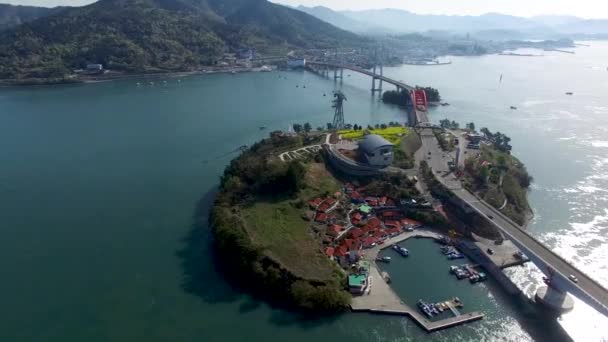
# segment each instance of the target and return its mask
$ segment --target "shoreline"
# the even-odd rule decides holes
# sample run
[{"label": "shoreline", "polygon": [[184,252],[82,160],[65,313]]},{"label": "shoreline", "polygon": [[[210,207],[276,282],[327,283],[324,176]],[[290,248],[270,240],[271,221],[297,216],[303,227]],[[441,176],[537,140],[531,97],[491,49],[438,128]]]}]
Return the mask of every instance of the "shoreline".
[{"label": "shoreline", "polygon": [[95,77],[89,77],[65,79],[58,80],[52,79],[32,79],[21,82],[17,80],[0,80],[0,88],[23,87],[48,86],[78,84],[93,84],[113,81],[126,80],[148,79],[171,78],[176,78],[212,74],[240,73],[255,72],[254,68],[229,68],[231,69],[220,70],[198,71],[188,71],[157,73],[137,73],[102,75]]}]

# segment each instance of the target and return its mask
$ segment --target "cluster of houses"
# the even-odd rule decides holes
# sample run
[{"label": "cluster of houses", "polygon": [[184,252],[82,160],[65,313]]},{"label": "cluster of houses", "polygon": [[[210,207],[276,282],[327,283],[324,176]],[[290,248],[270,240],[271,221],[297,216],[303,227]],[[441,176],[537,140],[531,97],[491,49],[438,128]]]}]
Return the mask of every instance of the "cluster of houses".
[{"label": "cluster of houses", "polygon": [[406,218],[402,210],[398,208],[395,200],[385,196],[378,197],[366,196],[352,184],[345,184],[343,192],[339,192],[328,198],[315,198],[308,202],[310,209],[314,211],[314,223],[318,226],[325,226],[325,254],[344,268],[357,263],[361,258],[365,250],[384,243],[386,239],[396,236],[407,230],[412,230],[420,224],[413,220]]}]

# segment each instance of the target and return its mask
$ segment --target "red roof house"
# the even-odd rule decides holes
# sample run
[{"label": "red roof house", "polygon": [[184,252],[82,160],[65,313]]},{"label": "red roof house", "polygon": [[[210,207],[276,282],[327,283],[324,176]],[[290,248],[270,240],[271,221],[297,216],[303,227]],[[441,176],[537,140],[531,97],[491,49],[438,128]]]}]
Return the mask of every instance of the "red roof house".
[{"label": "red roof house", "polygon": [[324,213],[320,212],[318,212],[315,217],[315,221],[318,222],[323,223],[327,221],[328,217],[328,215]]},{"label": "red roof house", "polygon": [[368,220],[368,225],[372,228],[376,228],[381,226],[381,221],[377,218],[375,217],[373,217]]},{"label": "red roof house", "polygon": [[329,257],[335,256],[334,255],[334,251],[336,250],[332,247],[327,247],[325,251],[325,254]]},{"label": "red roof house", "polygon": [[362,230],[364,229],[357,228],[353,228],[355,229],[351,229],[349,233],[350,237],[355,238],[355,239],[360,237],[366,233]]}]

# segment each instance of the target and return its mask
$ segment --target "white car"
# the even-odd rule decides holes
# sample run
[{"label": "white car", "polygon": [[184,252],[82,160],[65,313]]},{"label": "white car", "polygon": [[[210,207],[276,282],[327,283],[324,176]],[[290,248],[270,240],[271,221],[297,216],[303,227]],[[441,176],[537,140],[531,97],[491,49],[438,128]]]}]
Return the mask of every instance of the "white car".
[{"label": "white car", "polygon": [[578,278],[575,276],[571,274],[568,277],[568,279],[575,283],[578,283]]}]

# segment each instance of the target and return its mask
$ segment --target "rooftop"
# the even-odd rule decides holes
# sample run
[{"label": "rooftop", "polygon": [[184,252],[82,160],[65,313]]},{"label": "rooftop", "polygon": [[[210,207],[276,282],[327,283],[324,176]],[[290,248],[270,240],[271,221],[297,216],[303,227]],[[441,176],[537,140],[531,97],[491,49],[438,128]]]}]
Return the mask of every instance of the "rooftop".
[{"label": "rooftop", "polygon": [[369,134],[364,137],[358,144],[360,150],[368,154],[372,153],[379,148],[388,146],[393,147],[394,145],[384,138],[382,136],[373,134]]}]

